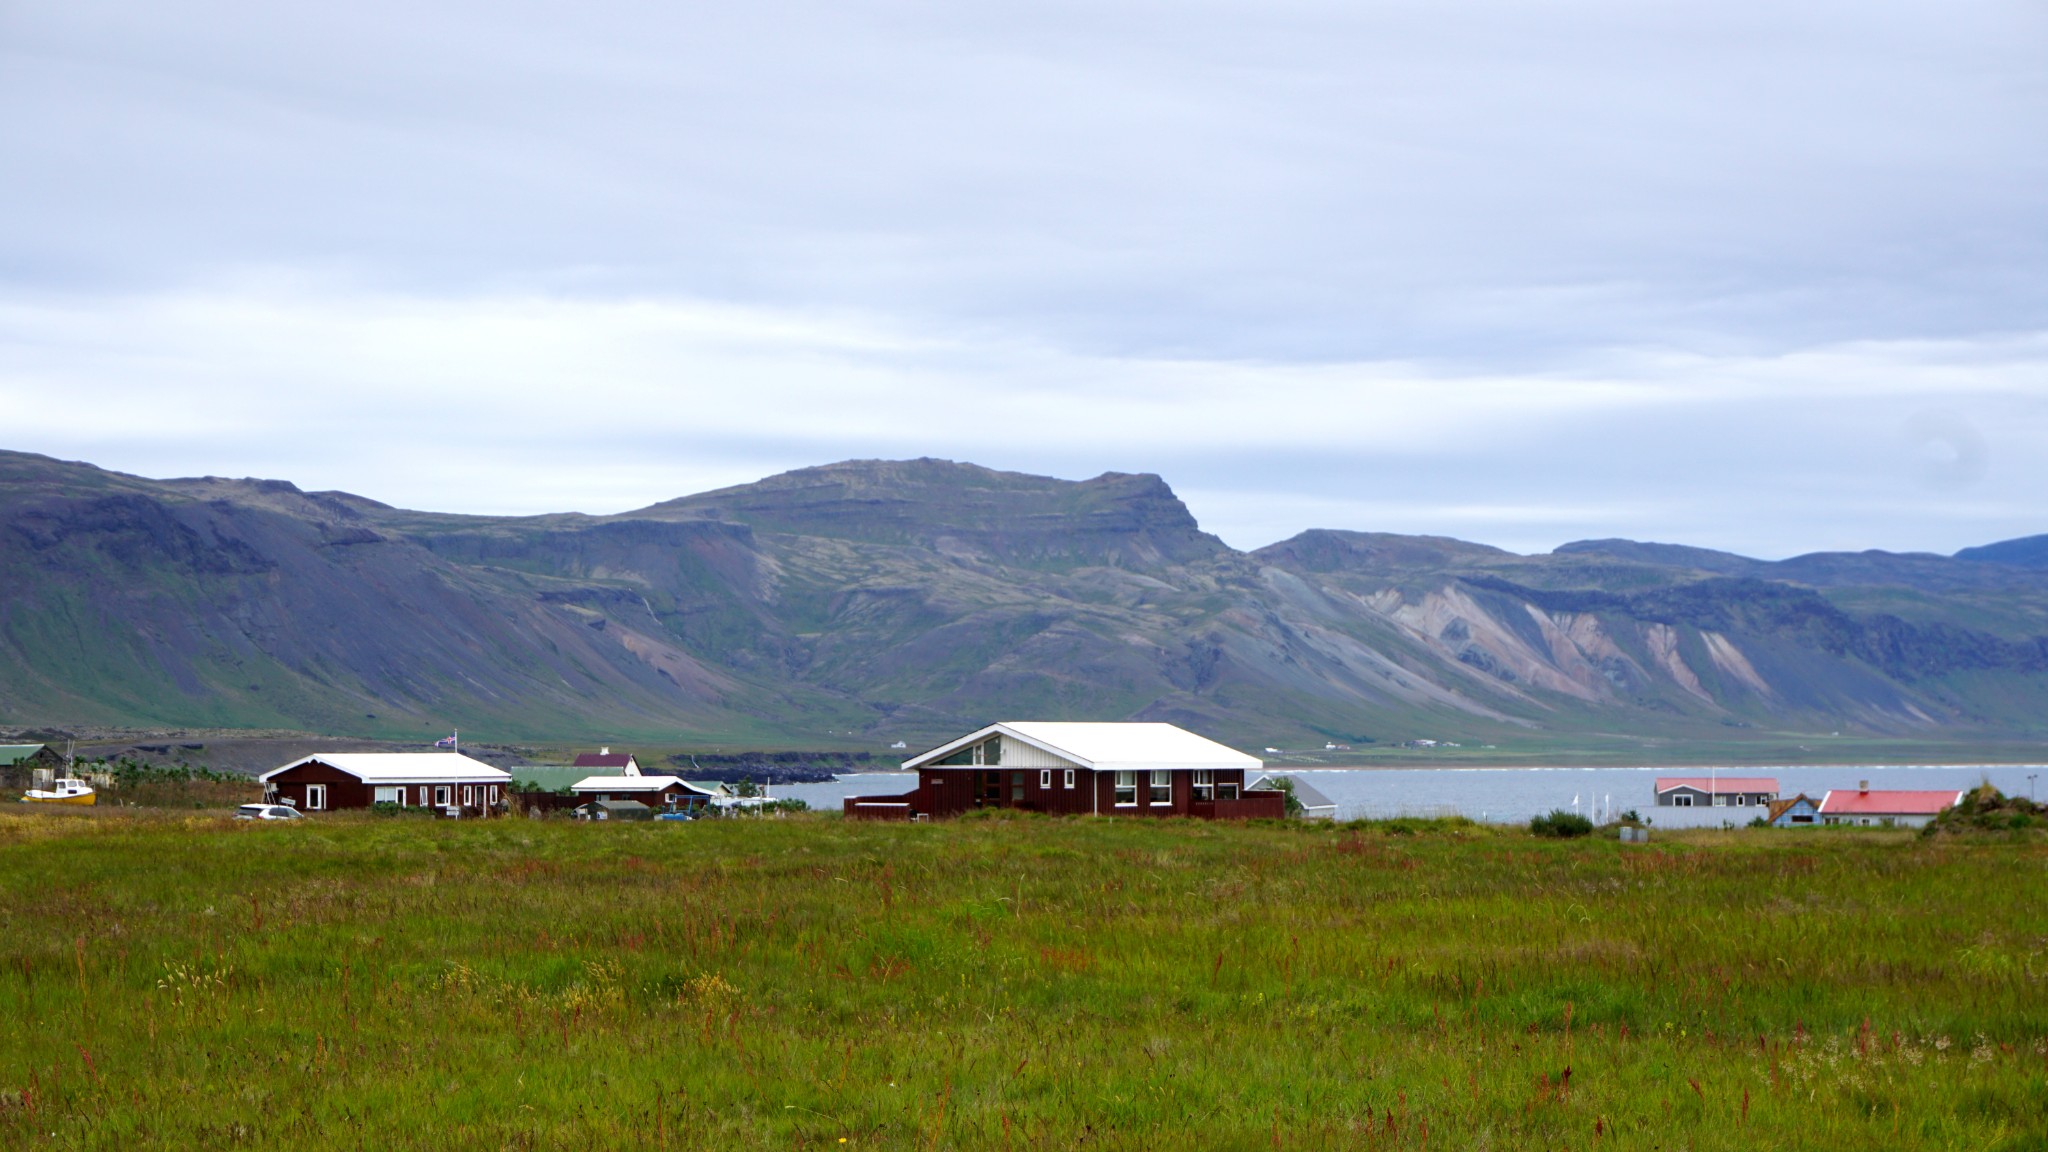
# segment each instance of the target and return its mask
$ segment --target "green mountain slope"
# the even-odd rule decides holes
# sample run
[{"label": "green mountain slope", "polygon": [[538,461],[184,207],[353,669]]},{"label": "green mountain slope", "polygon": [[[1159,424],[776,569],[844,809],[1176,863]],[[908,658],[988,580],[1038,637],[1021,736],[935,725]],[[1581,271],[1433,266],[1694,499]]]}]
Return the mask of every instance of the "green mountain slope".
[{"label": "green mountain slope", "polygon": [[1170,719],[1242,744],[1396,743],[1422,737],[1539,744],[1597,737],[1727,741],[1809,731],[1901,740],[2019,739],[2041,731],[2048,683],[2048,571],[2010,563],[1877,553],[1807,556],[1775,564],[1680,546],[1592,540],[1533,557],[1442,538],[1316,531],[1246,554],[1207,535],[1159,477],[1113,474],[1074,483],[943,461],[858,461],[808,469],[615,516],[470,517],[413,512],[275,481],[147,480],[25,454],[0,452],[0,722],[274,727],[412,737],[453,725],[514,740],[604,735],[673,742],[912,743],[1001,716]]}]

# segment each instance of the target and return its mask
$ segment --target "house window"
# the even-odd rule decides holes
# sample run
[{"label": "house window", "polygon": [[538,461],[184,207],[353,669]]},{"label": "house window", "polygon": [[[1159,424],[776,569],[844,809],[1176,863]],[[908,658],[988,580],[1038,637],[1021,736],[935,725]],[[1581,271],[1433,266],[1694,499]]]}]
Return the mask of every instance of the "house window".
[{"label": "house window", "polygon": [[1716,793],[1712,799],[1712,806],[1727,806],[1728,802],[1728,798],[1724,795]]},{"label": "house window", "polygon": [[1736,797],[1736,806],[1749,806],[1749,797],[1745,794],[1738,794]]},{"label": "house window", "polygon": [[1208,802],[1214,798],[1214,770],[1197,770],[1193,772],[1192,789],[1192,798],[1198,802]]},{"label": "house window", "polygon": [[1166,805],[1172,803],[1172,774],[1170,770],[1153,770],[1150,774],[1149,803],[1153,805]]},{"label": "house window", "polygon": [[932,763],[934,767],[957,766],[993,766],[1000,763],[1001,749],[1000,736],[981,743],[962,748]]},{"label": "house window", "polygon": [[1240,781],[1224,781],[1216,784],[1216,797],[1220,800],[1235,800],[1239,798]]},{"label": "house window", "polygon": [[401,802],[404,790],[400,787],[384,786],[375,787],[373,802],[381,804],[387,803],[396,805]]},{"label": "house window", "polygon": [[1672,806],[1683,807],[1688,807],[1693,806],[1693,798],[1690,794],[1682,793],[1674,795],[1672,802]]},{"label": "house window", "polygon": [[324,810],[326,806],[327,788],[325,784],[308,784],[306,788],[306,805],[309,810]]},{"label": "house window", "polygon": [[983,799],[993,801],[999,801],[1001,797],[1001,772],[985,772],[983,776]]},{"label": "house window", "polygon": [[1024,801],[1027,775],[1024,771],[1016,771],[1011,773],[1011,788],[1010,799],[1014,802]]},{"label": "house window", "polygon": [[1136,771],[1116,771],[1114,785],[1114,803],[1119,806],[1136,806]]},{"label": "house window", "polygon": [[1068,789],[1073,789],[1076,785],[1076,770],[1069,768],[1064,771],[1064,787]]},{"label": "house window", "polygon": [[451,798],[451,786],[435,786],[434,791],[435,797],[434,801],[435,805],[444,807],[449,805]]},{"label": "house window", "polygon": [[467,785],[461,786],[462,805],[466,807],[473,806],[474,801],[473,786]]},{"label": "house window", "polygon": [[[492,805],[496,805],[499,801],[499,785],[489,785],[489,801]],[[673,797],[670,801],[673,802]]]},{"label": "house window", "polygon": [[1049,790],[1052,788],[1052,771],[1049,769],[1043,769],[1040,775],[1040,789]]}]

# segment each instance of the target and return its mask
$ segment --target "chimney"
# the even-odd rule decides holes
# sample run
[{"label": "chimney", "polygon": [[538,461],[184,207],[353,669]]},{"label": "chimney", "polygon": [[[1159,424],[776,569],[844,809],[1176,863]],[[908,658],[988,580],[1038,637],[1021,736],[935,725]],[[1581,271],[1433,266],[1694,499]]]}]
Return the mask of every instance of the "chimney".
[{"label": "chimney", "polygon": [[1859,781],[1859,792],[1867,796],[1869,790],[1869,780]]},{"label": "chimney", "polygon": [[609,746],[602,746],[600,755],[609,755]]}]

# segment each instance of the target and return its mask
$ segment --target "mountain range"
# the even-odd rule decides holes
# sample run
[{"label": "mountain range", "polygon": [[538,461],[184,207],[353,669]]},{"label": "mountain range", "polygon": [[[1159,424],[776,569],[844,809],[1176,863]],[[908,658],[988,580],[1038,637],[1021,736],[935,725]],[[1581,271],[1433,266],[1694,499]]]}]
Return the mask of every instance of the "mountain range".
[{"label": "mountain range", "polygon": [[1245,553],[1206,533],[1161,477],[1112,473],[1076,483],[939,460],[839,462],[615,515],[471,516],[418,512],[277,480],[145,479],[22,452],[0,457],[0,724],[289,729],[413,741],[455,726],[480,739],[567,740],[609,736],[683,745],[862,747],[926,741],[999,718],[1166,719],[1244,746],[1383,748],[1428,740],[1474,747],[1719,746],[1818,739],[2023,743],[2048,731],[2048,536],[2003,542],[1955,554],[1819,553],[1776,562],[1669,544],[1595,539],[1528,556],[1448,538],[1315,530]]}]

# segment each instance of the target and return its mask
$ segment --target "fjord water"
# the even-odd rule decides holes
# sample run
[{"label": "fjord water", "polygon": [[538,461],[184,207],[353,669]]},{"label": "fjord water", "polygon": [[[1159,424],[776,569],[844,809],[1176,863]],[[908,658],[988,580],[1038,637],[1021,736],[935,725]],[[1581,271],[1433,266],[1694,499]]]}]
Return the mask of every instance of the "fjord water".
[{"label": "fjord water", "polygon": [[[1969,789],[1987,780],[2008,795],[2028,795],[2031,774],[2036,797],[2048,796],[2048,769],[2041,766],[1849,766],[1822,767],[1656,768],[1445,768],[1272,770],[1298,778],[1337,803],[1337,819],[1459,815],[1495,823],[1519,823],[1558,808],[1592,814],[1594,804],[1618,814],[1633,809],[1659,827],[1717,827],[1723,823],[1746,824],[1763,810],[1749,807],[1656,808],[1653,782],[1660,777],[1773,777],[1782,796],[1804,793],[1818,801],[1828,789],[1853,789],[1866,779],[1873,789]],[[912,790],[916,780],[910,773],[843,774],[829,782],[775,787],[775,796],[803,799],[814,808],[837,810],[845,796],[893,794]]]}]

